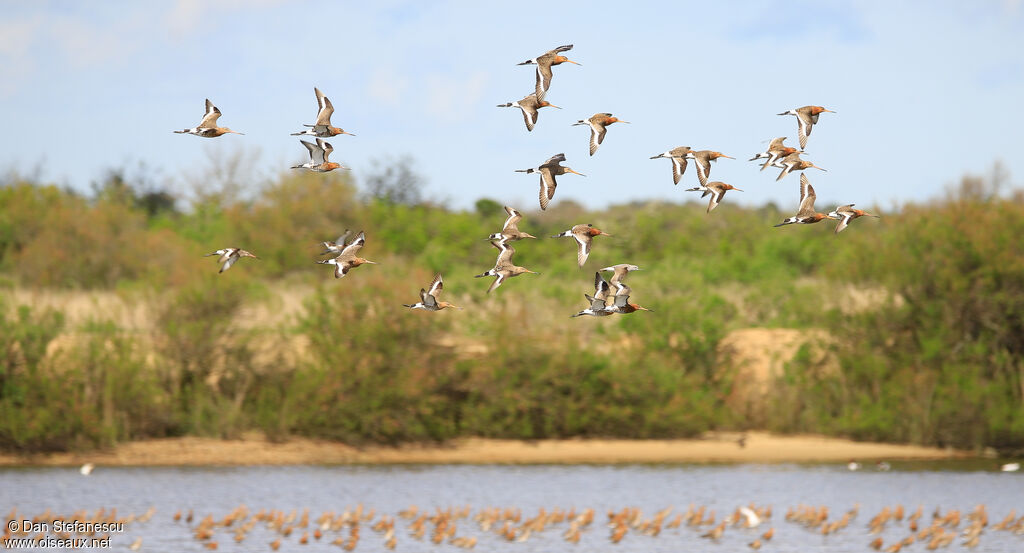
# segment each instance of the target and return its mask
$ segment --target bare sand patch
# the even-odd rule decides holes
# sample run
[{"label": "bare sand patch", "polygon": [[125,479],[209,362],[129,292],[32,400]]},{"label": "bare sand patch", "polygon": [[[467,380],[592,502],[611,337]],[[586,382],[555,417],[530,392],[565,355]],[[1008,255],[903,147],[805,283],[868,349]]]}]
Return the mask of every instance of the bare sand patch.
[{"label": "bare sand patch", "polygon": [[394,447],[375,446],[359,448],[335,442],[296,438],[283,443],[274,443],[254,434],[236,441],[194,437],[148,440],[121,444],[108,451],[81,453],[64,453],[26,457],[7,454],[0,455],[0,465],[75,466],[87,463],[110,466],[350,464],[567,464],[585,463],[608,464],[646,463],[719,463],[844,462],[851,460],[930,460],[972,457],[968,452],[907,445],[868,443],[812,435],[781,436],[760,432],[746,433],[745,447],[738,445],[739,433],[719,433],[692,440],[616,440],[590,439],[525,441],[482,439],[476,438],[457,440],[445,445],[409,445]]}]

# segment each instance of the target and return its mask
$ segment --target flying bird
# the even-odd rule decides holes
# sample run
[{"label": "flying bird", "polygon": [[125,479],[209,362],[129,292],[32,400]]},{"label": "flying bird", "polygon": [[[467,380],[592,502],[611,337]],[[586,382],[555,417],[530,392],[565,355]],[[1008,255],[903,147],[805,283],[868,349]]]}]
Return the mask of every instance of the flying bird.
[{"label": "flying bird", "polygon": [[316,172],[328,172],[338,168],[349,169],[338,163],[327,160],[334,149],[332,145],[320,138],[316,138],[316,144],[303,140],[299,140],[307,149],[311,160],[304,164],[291,167],[294,169],[300,169],[304,168]]},{"label": "flying bird", "polygon": [[561,108],[542,99],[538,100],[538,96],[534,93],[529,95],[518,101],[497,105],[497,107],[518,107],[522,112],[525,124],[528,131],[532,131],[538,119],[538,111],[540,108],[547,107]]},{"label": "flying bird", "polygon": [[766,160],[761,166],[761,172],[770,165],[782,167],[776,164],[783,158],[798,151],[796,148],[788,147],[783,144],[787,137],[779,137],[772,140],[765,151],[757,154],[748,161],[753,161],[766,158]]},{"label": "flying bird", "polygon": [[776,166],[780,166],[783,168],[775,181],[779,181],[791,172],[796,171],[802,171],[812,167],[826,172],[827,170],[816,165],[812,162],[800,159],[800,153],[794,152],[781,159],[776,161]]},{"label": "flying bird", "polygon": [[811,132],[813,125],[817,123],[821,113],[825,112],[836,113],[821,106],[805,106],[800,108],[790,109],[777,115],[793,115],[797,117],[798,123],[798,132],[800,147],[801,151],[805,149],[807,140]]},{"label": "flying bird", "polygon": [[671,159],[673,166],[673,178],[674,184],[678,184],[687,167],[687,156],[691,151],[690,146],[680,146],[672,149],[663,153],[650,157],[650,159],[667,158]]},{"label": "flying bird", "polygon": [[231,247],[217,250],[208,254],[205,254],[204,257],[216,255],[220,256],[217,262],[222,265],[219,273],[222,273],[227,270],[242,257],[249,257],[259,259],[257,256],[243,249]]},{"label": "flying bird", "polygon": [[295,133],[291,133],[292,136],[306,135],[310,135],[322,138],[329,138],[340,134],[355,135],[338,128],[331,125],[331,117],[334,112],[334,108],[331,102],[316,86],[314,90],[319,107],[316,121],[313,125],[304,124],[308,129]]},{"label": "flying bird", "polygon": [[586,299],[590,303],[590,307],[586,308],[571,316],[570,318],[586,315],[599,317],[613,314],[606,309],[607,301],[609,297],[610,287],[609,283],[605,280],[599,272],[595,272],[595,281],[594,279],[595,290],[594,297],[584,293]]},{"label": "flying bird", "polygon": [[539,200],[541,209],[546,211],[549,201],[553,198],[557,184],[554,177],[568,173],[572,173],[582,176],[586,176],[566,166],[559,165],[566,160],[564,153],[560,153],[550,158],[538,167],[521,170],[516,170],[516,172],[523,172],[529,174],[536,173],[540,173],[540,187]]},{"label": "flying bird", "polygon": [[340,254],[344,248],[347,240],[351,233],[350,229],[346,229],[341,236],[340,236],[332,242],[325,241],[320,243],[325,249],[320,255],[325,255],[331,253]]},{"label": "flying bird", "polygon": [[611,113],[597,113],[587,119],[579,121],[572,126],[587,125],[591,128],[591,133],[589,151],[590,155],[593,156],[604,139],[607,131],[606,127],[614,123],[619,122],[628,124],[630,122],[613,117]]},{"label": "flying bird", "polygon": [[881,216],[873,214],[857,209],[852,208],[856,204],[849,204],[840,206],[828,214],[828,217],[839,221],[835,229],[835,235],[843,231],[853,220],[863,216],[875,217],[877,218]]},{"label": "flying bird", "polygon": [[508,216],[500,232],[489,235],[487,239],[492,241],[505,239],[510,240],[520,240],[526,238],[537,238],[527,233],[523,232],[518,229],[518,223],[522,218],[522,214],[517,210],[508,206],[503,206]]},{"label": "flying bird", "polygon": [[221,136],[228,133],[241,134],[245,134],[226,127],[220,127],[216,126],[218,120],[221,115],[221,111],[207,98],[205,101],[205,114],[198,126],[173,132],[179,134],[190,134],[206,138],[213,138]]},{"label": "flying bird", "polygon": [[[728,184],[718,181],[708,182],[708,184],[703,190],[702,198],[709,195],[711,196],[706,213],[710,213],[711,210],[715,209],[724,197],[726,191],[731,190],[744,191]],[[699,188],[692,188],[687,191],[697,191],[702,190]]]},{"label": "flying bird", "polygon": [[324,264],[335,265],[335,278],[343,278],[352,268],[357,267],[363,264],[376,264],[375,262],[359,257],[356,255],[365,243],[365,233],[361,230],[357,235],[355,239],[343,248],[337,257],[325,260],[315,261],[319,264]]},{"label": "flying bird", "polygon": [[474,277],[479,278],[489,276],[496,277],[494,281],[490,286],[487,291],[489,293],[499,287],[506,280],[524,273],[539,274],[520,266],[516,266],[512,261],[512,257],[515,252],[514,248],[509,244],[507,239],[503,239],[491,243],[500,250],[494,268]]},{"label": "flying bird", "polygon": [[571,60],[559,54],[572,49],[573,45],[562,45],[535,58],[530,59],[520,63],[517,65],[526,65],[533,64],[537,65],[535,93],[538,99],[542,99],[550,87],[552,76],[552,66],[561,64],[566,62],[579,65],[579,63]]},{"label": "flying bird", "polygon": [[703,150],[699,151],[691,151],[686,154],[686,158],[694,160],[700,184],[698,188],[687,191],[700,190],[706,187],[707,182],[710,175],[712,161],[716,161],[720,158],[735,159],[720,152],[708,150]]},{"label": "flying bird", "polygon": [[593,238],[600,235],[611,236],[611,235],[589,224],[578,224],[559,234],[551,236],[552,238],[563,237],[572,237],[577,241],[578,248],[577,260],[580,268],[585,264],[590,252]]},{"label": "flying bird", "polygon": [[773,226],[778,227],[790,224],[811,224],[816,223],[828,217],[828,215],[816,211],[814,207],[816,196],[815,192],[805,174],[801,174],[800,181],[800,202],[797,214],[787,218],[782,222]]},{"label": "flying bird", "polygon": [[402,304],[406,307],[413,309],[421,309],[429,311],[437,311],[449,308],[463,309],[445,301],[440,301],[437,299],[443,289],[443,282],[441,274],[437,274],[427,290],[421,288],[420,293],[420,301],[414,304]]}]

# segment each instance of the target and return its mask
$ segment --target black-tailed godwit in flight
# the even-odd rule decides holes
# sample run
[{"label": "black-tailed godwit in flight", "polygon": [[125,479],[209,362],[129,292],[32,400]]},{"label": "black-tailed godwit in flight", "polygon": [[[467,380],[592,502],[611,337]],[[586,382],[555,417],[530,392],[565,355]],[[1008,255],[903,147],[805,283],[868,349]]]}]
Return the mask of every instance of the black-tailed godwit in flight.
[{"label": "black-tailed godwit in flight", "polygon": [[537,168],[532,168],[521,170],[516,170],[516,172],[523,172],[529,174],[535,173],[540,173],[540,187],[539,200],[541,209],[545,210],[549,202],[553,198],[557,184],[555,177],[567,173],[572,173],[582,176],[586,176],[566,166],[559,165],[567,159],[563,152],[550,158]]},{"label": "black-tailed godwit in flight", "polygon": [[538,98],[542,99],[550,87],[552,78],[552,66],[561,64],[566,62],[579,65],[579,63],[571,60],[560,54],[573,48],[572,44],[560,46],[541,55],[517,64],[520,65],[527,65],[532,64],[537,65],[535,93]]},{"label": "black-tailed godwit in flight", "polygon": [[578,246],[577,261],[580,268],[584,265],[590,253],[593,238],[600,235],[611,236],[611,235],[599,229],[588,223],[589,224],[578,224],[559,234],[551,236],[552,238],[563,237],[573,237],[576,241]]},{"label": "black-tailed godwit in flight", "polygon": [[836,113],[821,106],[805,106],[800,108],[790,109],[777,115],[793,115],[797,117],[798,123],[798,132],[800,147],[801,151],[805,149],[807,140],[811,132],[813,125],[817,123],[821,113],[825,112]]},{"label": "black-tailed godwit in flight", "polygon": [[331,117],[334,112],[334,108],[331,102],[318,88],[314,88],[315,93],[319,107],[316,122],[311,125],[307,124],[303,125],[309,128],[300,132],[292,133],[292,136],[309,135],[324,138],[328,138],[343,134],[356,136],[353,134],[331,125]]},{"label": "black-tailed godwit in flight", "polygon": [[579,121],[572,126],[586,125],[590,127],[591,131],[589,151],[590,155],[593,156],[604,139],[607,131],[606,127],[617,122],[624,123],[630,123],[613,116],[611,113],[597,113],[587,119]]},{"label": "black-tailed godwit in flight", "polygon": [[218,120],[221,115],[221,111],[207,98],[205,101],[205,113],[199,125],[193,128],[189,128],[173,132],[179,134],[190,134],[206,138],[215,138],[229,133],[240,134],[245,134],[226,127],[219,127],[216,125]]}]

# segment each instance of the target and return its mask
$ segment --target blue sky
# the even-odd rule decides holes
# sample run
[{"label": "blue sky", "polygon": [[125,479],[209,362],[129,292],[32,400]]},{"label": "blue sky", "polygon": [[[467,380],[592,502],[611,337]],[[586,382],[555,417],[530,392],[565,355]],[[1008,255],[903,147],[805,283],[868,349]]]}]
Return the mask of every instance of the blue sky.
[{"label": "blue sky", "polygon": [[[333,159],[353,168],[356,179],[373,169],[374,161],[411,154],[432,198],[465,209],[484,196],[528,210],[537,209],[537,178],[514,172],[564,151],[568,165],[588,177],[563,176],[554,201],[573,199],[593,208],[642,199],[697,199],[683,191],[697,180],[691,167],[678,187],[672,184],[669,160],[647,158],[678,145],[717,150],[738,159],[717,161],[711,176],[745,190],[728,196],[726,203],[796,205],[797,176],[775,183],[776,169],[761,172],[748,160],[777,135],[796,143],[796,121],[776,113],[812,103],[838,112],[824,115],[809,140],[806,157],[829,170],[807,172],[822,201],[892,208],[902,202],[939,196],[964,173],[985,174],[1000,159],[1018,184],[1024,174],[1024,5],[1021,1],[937,2],[574,2],[540,3],[542,14],[525,17],[511,5],[470,2],[286,2],[262,0],[180,0],[176,2],[25,2],[0,5],[0,117],[7,129],[0,139],[0,170],[39,171],[45,179],[85,190],[110,167],[144,165],[163,183],[184,195],[211,164],[240,152],[245,184],[252,189],[308,156],[293,133],[316,117],[315,85],[335,104],[334,124],[358,135],[333,138]],[[520,99],[533,89],[534,68],[515,64],[567,42],[576,46],[568,55],[583,65],[558,65],[548,99],[565,109],[543,109],[536,130],[527,133],[517,109],[497,109],[496,104]],[[210,140],[170,132],[197,124],[208,97],[224,112],[220,124],[247,133]],[[605,110],[632,123],[613,126],[596,156],[587,156],[589,130],[570,124]]]}]

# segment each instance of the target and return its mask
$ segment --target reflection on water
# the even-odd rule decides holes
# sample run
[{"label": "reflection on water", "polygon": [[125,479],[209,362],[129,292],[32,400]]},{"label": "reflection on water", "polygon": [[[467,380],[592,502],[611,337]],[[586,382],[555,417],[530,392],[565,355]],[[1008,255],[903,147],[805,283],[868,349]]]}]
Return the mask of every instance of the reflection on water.
[{"label": "reflection on water", "polygon": [[[1013,511],[1018,517],[1024,514],[1024,474],[992,472],[992,463],[894,464],[893,471],[847,471],[844,465],[747,465],[507,466],[325,466],[198,468],[98,468],[89,476],[82,476],[76,468],[30,468],[0,469],[0,508],[31,516],[46,511],[68,515],[78,510],[116,509],[119,517],[157,507],[151,521],[130,523],[123,534],[112,535],[112,549],[127,551],[131,543],[142,536],[142,551],[207,551],[191,530],[206,514],[220,520],[242,503],[254,514],[261,509],[300,513],[308,507],[311,522],[308,529],[295,528],[282,542],[281,551],[339,551],[331,542],[338,537],[349,538],[351,530],[327,531],[322,539],[300,547],[300,538],[325,510],[337,516],[361,504],[366,514],[373,510],[375,518],[362,524],[356,551],[386,551],[384,535],[370,529],[384,515],[395,518],[396,551],[460,551],[449,543],[431,544],[430,529],[422,541],[410,536],[410,521],[397,515],[412,504],[432,514],[441,509],[471,507],[470,517],[456,521],[456,535],[477,537],[477,550],[501,552],[564,551],[672,552],[681,551],[750,551],[747,545],[772,526],[775,535],[760,551],[864,552],[876,535],[868,534],[868,521],[886,506],[903,505],[908,515],[922,505],[921,529],[931,524],[934,512],[958,509],[965,514],[984,503],[990,520],[974,551],[1017,553],[1024,550],[1024,536],[990,528]],[[650,520],[659,509],[672,508],[665,525],[692,506],[706,506],[705,517],[713,510],[717,521],[748,504],[772,507],[773,516],[756,529],[728,528],[716,545],[699,536],[713,527],[662,529],[657,537],[643,535],[634,527],[616,546],[609,541],[608,512],[632,507],[641,510],[640,520]],[[508,541],[492,531],[486,532],[471,517],[490,507],[521,509],[523,522],[540,511],[595,509],[596,516],[575,545],[562,538],[569,522],[553,523],[522,542]],[[827,536],[785,520],[786,510],[800,506],[828,507],[831,522],[858,504],[859,513],[846,528]],[[241,521],[232,527],[213,529],[219,551],[270,551],[268,544],[280,536],[264,522],[256,525],[239,545],[233,533]],[[885,547],[912,534],[907,520],[890,522],[881,534]],[[196,513],[191,525],[171,519],[177,510]],[[950,547],[961,550],[963,538],[958,536]],[[911,550],[925,550],[926,542],[917,542]],[[955,530],[961,532],[968,526],[965,519]]]}]

